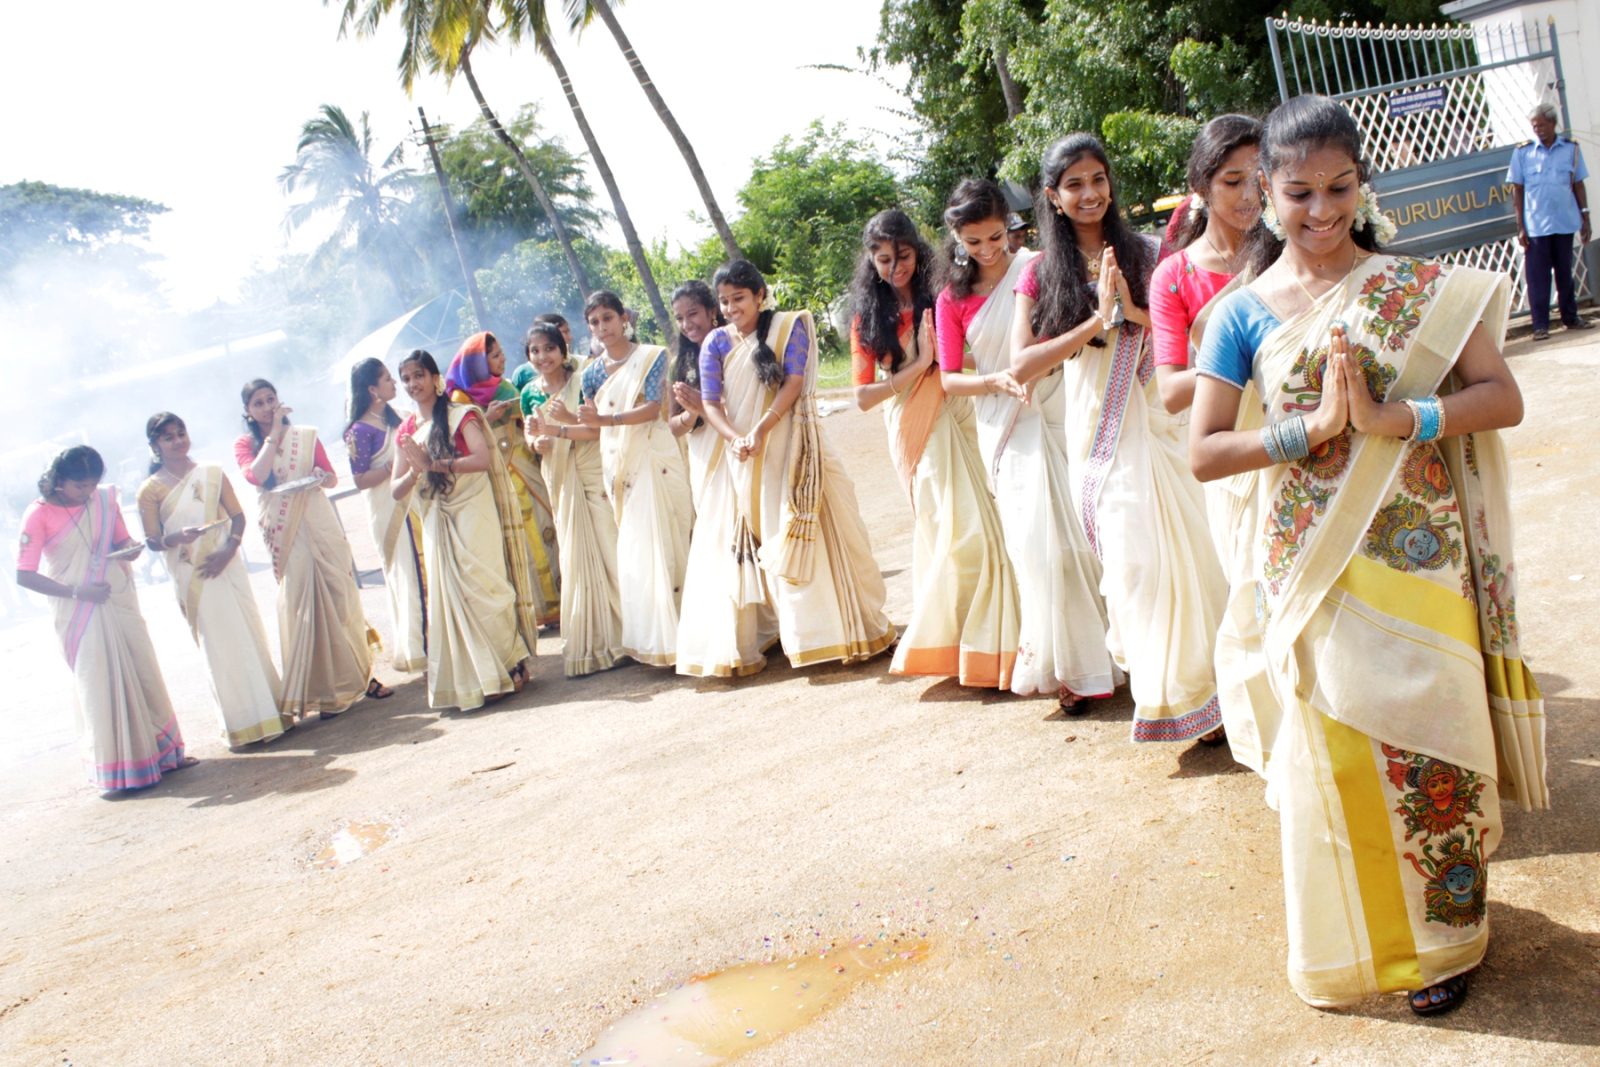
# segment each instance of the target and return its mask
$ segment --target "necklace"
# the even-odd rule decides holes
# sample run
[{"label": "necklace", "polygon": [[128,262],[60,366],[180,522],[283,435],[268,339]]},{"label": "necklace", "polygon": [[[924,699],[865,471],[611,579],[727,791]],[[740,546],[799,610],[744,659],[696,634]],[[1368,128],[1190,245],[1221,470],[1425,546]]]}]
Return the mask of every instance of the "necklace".
[{"label": "necklace", "polygon": [[1091,282],[1098,281],[1101,271],[1101,258],[1106,247],[1106,243],[1103,239],[1092,255],[1084,252],[1081,245],[1079,251],[1086,256],[1087,276]]},{"label": "necklace", "polygon": [[1208,226],[1201,237],[1227,268],[1227,274],[1239,274],[1239,269],[1235,261],[1242,248],[1235,252],[1231,257],[1223,253],[1213,240]]}]

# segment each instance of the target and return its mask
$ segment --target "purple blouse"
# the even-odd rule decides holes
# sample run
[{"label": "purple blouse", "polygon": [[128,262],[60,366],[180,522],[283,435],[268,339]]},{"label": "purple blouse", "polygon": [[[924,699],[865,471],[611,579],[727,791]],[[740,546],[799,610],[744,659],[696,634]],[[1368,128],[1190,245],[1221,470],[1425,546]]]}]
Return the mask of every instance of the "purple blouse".
[{"label": "purple blouse", "polygon": [[386,436],[386,432],[359,420],[351,426],[345,436],[352,473],[357,476],[371,470],[373,457],[382,449]]},{"label": "purple blouse", "polygon": [[[699,361],[702,399],[706,401],[722,402],[723,360],[732,351],[733,343],[728,327],[718,327],[707,336],[701,347]],[[783,357],[783,364],[786,375],[800,375],[805,373],[809,351],[809,334],[804,320],[798,320],[793,327]]]}]

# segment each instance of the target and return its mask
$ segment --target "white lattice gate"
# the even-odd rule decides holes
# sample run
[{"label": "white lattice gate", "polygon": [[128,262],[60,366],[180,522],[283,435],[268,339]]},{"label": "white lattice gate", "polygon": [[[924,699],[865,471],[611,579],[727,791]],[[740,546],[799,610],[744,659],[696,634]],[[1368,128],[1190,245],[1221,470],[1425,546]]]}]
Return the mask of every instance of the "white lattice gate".
[{"label": "white lattice gate", "polygon": [[[1366,151],[1374,171],[1373,185],[1399,230],[1390,248],[1512,274],[1518,314],[1527,313],[1526,289],[1509,187],[1502,181],[1514,146],[1528,139],[1527,113],[1542,100],[1558,105],[1564,129],[1571,128],[1554,24],[1431,27],[1351,26],[1268,18],[1266,24],[1281,98],[1316,92],[1343,102],[1363,129]],[[1575,258],[1580,297],[1592,295],[1580,247]]]}]

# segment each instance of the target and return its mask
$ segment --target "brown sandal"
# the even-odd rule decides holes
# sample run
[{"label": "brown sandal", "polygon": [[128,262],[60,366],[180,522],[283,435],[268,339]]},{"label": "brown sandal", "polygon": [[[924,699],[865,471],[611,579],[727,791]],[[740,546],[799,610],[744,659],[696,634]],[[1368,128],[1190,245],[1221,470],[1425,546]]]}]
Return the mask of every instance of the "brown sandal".
[{"label": "brown sandal", "polygon": [[376,699],[383,699],[393,695],[393,690],[380,682],[376,677],[370,679],[364,695],[369,698]]}]

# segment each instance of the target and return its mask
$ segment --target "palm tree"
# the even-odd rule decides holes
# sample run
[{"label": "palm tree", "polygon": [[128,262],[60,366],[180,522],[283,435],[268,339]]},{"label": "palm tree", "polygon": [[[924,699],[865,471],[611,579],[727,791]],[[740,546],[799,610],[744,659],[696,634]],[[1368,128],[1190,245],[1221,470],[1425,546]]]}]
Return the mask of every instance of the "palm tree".
[{"label": "palm tree", "polygon": [[492,1],[500,9],[503,23],[501,28],[515,45],[525,37],[531,37],[536,47],[555,71],[591,158],[606,188],[630,254],[663,335],[670,341],[673,331],[672,321],[661,295],[641,242],[622,197],[614,175],[589,123],[566,70],[554,45],[544,0],[484,0],[485,6]]},{"label": "palm tree", "polygon": [[397,260],[406,253],[417,259],[415,249],[403,238],[398,219],[416,175],[404,162],[404,144],[397,145],[376,167],[372,161],[373,140],[367,111],[360,114],[359,124],[352,123],[340,106],[323,104],[317,116],[303,124],[294,162],[283,169],[277,181],[285,195],[309,188],[312,197],[291,207],[285,216],[285,228],[292,232],[315,216],[333,213],[338,217],[333,231],[312,255],[312,263],[328,264],[352,248],[358,257],[372,254],[389,278],[399,299],[406,300],[408,287],[403,283]]},{"label": "palm tree", "polygon": [[[464,74],[480,110],[493,133],[511,153],[521,173],[550,222],[578,286],[585,299],[592,290],[590,279],[575,249],[572,237],[546,189],[533,171],[520,144],[505,129],[483,95],[471,68],[470,51],[479,40],[492,35],[487,4],[470,0],[400,0],[404,43],[398,69],[402,86],[410,96],[417,75],[424,67],[433,74],[443,70],[450,78],[458,68]],[[345,0],[339,33],[342,37],[353,24],[359,37],[369,37],[396,5],[396,0],[369,0],[363,10],[359,0]],[[455,55],[454,63],[447,63],[435,46],[436,39],[460,35],[448,54]]]},{"label": "palm tree", "polygon": [[730,259],[744,258],[731,229],[723,214],[692,146],[648,74],[616,17],[614,5],[622,0],[565,0],[566,9],[574,29],[580,29],[597,15],[613,36],[660,120],[674,140],[694,180],[707,209],[709,217]]}]

